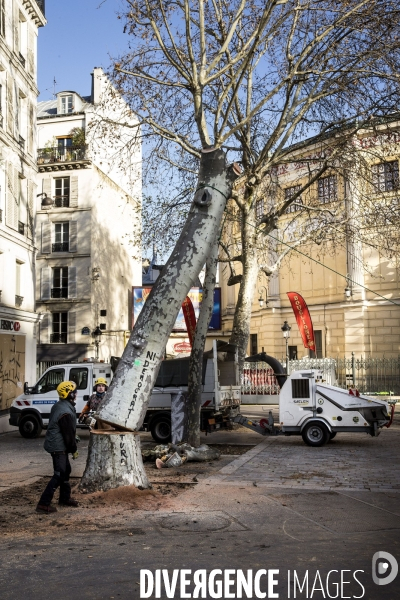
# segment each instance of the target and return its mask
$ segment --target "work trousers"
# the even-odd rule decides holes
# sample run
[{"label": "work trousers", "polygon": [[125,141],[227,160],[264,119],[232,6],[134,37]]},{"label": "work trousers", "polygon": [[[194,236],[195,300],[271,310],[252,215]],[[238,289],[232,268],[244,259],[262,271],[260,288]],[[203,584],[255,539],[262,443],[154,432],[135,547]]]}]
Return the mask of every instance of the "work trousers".
[{"label": "work trousers", "polygon": [[46,487],[40,499],[39,504],[49,506],[58,487],[60,487],[60,496],[59,500],[62,504],[69,501],[71,493],[71,487],[69,482],[69,478],[71,471],[71,467],[67,453],[56,452],[51,454],[53,462],[54,474]]}]

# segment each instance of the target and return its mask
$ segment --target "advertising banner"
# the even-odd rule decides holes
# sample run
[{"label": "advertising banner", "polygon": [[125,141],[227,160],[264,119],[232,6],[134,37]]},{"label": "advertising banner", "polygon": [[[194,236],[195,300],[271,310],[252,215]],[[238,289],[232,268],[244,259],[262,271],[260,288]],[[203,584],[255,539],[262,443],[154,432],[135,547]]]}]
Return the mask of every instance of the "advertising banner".
[{"label": "advertising banner", "polygon": [[[145,302],[151,291],[151,286],[147,287],[133,287],[132,292],[132,327],[134,326]],[[219,330],[221,329],[221,288],[214,288],[214,301],[213,312],[209,328],[210,331]],[[190,300],[192,304],[196,321],[197,321],[199,314],[202,295],[202,288],[191,288],[187,296]],[[187,328],[183,308],[179,311],[178,316],[173,328],[172,332],[187,332]]]},{"label": "advertising banner", "polygon": [[303,341],[304,347],[315,351],[315,341],[312,322],[310,314],[306,303],[301,295],[296,292],[288,292],[287,294],[291,303],[298,327]]},{"label": "advertising banner", "polygon": [[196,326],[196,318],[193,306],[191,299],[187,296],[182,304],[182,308],[184,316],[187,331],[189,340],[192,347],[194,339]]}]

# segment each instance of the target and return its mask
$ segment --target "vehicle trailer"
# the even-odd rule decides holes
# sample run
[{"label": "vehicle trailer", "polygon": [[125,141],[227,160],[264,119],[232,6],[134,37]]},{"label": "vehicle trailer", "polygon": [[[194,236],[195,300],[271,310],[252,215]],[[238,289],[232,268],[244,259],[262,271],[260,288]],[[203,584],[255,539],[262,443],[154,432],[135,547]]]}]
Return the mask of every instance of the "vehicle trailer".
[{"label": "vehicle trailer", "polygon": [[[18,428],[24,438],[36,438],[48,424],[51,408],[58,400],[56,389],[60,381],[71,380],[77,384],[76,410],[79,415],[93,391],[93,383],[100,376],[111,382],[113,373],[119,360],[115,358],[111,364],[95,362],[69,363],[57,365],[47,369],[37,383],[31,388],[25,382],[24,393],[16,398],[11,406],[9,424]],[[237,416],[240,411],[241,395],[236,348],[225,342],[214,340],[212,350],[206,353],[204,357],[202,376],[203,389],[202,394],[201,429],[209,433],[217,429],[232,427],[232,418]],[[188,391],[189,358],[163,360],[149,403],[142,429],[151,432],[153,438],[160,443],[168,443],[171,438],[171,411],[172,395]],[[78,423],[77,427],[88,427]],[[227,357],[232,359],[225,361]]]},{"label": "vehicle trailer", "polygon": [[261,419],[258,423],[239,414],[233,421],[264,435],[301,435],[305,443],[310,446],[322,446],[335,437],[337,433],[347,432],[360,433],[366,433],[374,437],[380,434],[383,427],[390,427],[393,420],[395,404],[369,397],[360,393],[354,389],[347,390],[325,383],[321,372],[317,370],[303,370],[293,372],[286,380],[281,389],[279,397],[279,424],[274,424],[271,411],[268,419]]}]

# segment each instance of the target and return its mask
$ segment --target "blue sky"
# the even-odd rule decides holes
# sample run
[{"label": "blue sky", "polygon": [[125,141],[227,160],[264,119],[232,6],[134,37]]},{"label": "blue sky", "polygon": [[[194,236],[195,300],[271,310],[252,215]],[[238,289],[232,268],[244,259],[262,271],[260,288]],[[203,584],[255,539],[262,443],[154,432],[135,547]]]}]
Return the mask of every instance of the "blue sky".
[{"label": "blue sky", "polygon": [[69,0],[65,3],[58,0],[46,0],[46,18],[48,22],[45,27],[39,29],[38,46],[38,87],[40,92],[39,101],[52,99],[53,89],[53,79],[56,78],[56,92],[67,90],[73,90],[83,95],[90,95],[91,81],[90,74],[94,66],[108,67],[110,63],[109,55],[115,56],[126,47],[127,37],[122,32],[123,22],[117,18],[117,13],[123,4],[118,0]]}]

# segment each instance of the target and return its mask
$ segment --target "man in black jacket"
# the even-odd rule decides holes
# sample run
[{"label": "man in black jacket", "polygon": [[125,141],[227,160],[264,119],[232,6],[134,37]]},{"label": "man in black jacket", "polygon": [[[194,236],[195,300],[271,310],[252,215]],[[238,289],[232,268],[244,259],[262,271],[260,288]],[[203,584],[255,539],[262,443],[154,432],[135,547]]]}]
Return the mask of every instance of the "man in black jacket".
[{"label": "man in black jacket", "polygon": [[58,385],[57,390],[60,399],[52,408],[44,444],[44,449],[52,455],[54,473],[43,493],[36,508],[36,512],[45,513],[57,512],[57,508],[50,505],[57,487],[60,487],[59,504],[74,507],[78,507],[78,502],[71,497],[71,487],[69,481],[71,470],[68,454],[72,454],[73,458],[77,458],[75,401],[76,395],[76,384],[71,381],[64,381]]}]

